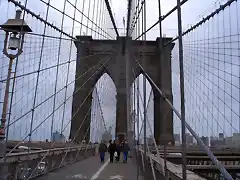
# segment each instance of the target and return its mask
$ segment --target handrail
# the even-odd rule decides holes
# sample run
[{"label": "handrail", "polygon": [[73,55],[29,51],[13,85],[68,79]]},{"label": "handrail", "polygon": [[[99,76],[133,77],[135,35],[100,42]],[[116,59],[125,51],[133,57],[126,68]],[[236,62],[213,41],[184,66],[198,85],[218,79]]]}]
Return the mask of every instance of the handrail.
[{"label": "handrail", "polygon": [[[76,151],[80,149],[81,150],[88,150],[92,149],[92,147],[82,146],[83,147],[79,146],[74,146],[76,147],[72,147],[60,148],[48,149],[37,151],[24,152],[16,153],[11,153],[6,156],[7,160],[5,161],[9,162],[13,162],[22,158],[23,159],[25,159],[25,155],[28,160],[32,155],[33,159],[37,156],[41,156],[39,155],[42,154],[48,153],[48,156],[53,154],[57,152],[61,152],[63,153],[67,151]],[[3,160],[0,160],[0,164],[3,163]]]},{"label": "handrail", "polygon": [[[23,155],[32,154],[36,154],[46,152],[50,151],[48,152],[52,152],[64,150],[70,149],[68,148],[70,147],[66,147],[67,148],[55,148],[48,150],[50,149],[41,150],[26,152],[12,153],[8,154],[7,157],[10,157],[18,155]],[[82,146],[74,146],[76,147],[71,147],[69,148],[72,149],[76,149],[80,148],[85,150],[84,146],[80,147]],[[91,149],[90,147],[89,149]]]}]

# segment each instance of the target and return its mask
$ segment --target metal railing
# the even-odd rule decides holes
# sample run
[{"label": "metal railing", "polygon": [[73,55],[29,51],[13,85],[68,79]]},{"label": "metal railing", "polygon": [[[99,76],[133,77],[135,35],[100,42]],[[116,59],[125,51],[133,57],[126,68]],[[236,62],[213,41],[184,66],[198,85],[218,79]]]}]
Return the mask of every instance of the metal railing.
[{"label": "metal railing", "polygon": [[[5,169],[5,174],[0,174],[0,178],[5,177],[12,180],[20,180],[31,179],[41,175],[47,174],[48,172],[56,170],[62,167],[76,162],[95,155],[95,148],[90,145],[88,146],[76,146],[72,147],[48,149],[44,150],[28,152],[12,153],[7,156],[5,162],[2,159],[0,162],[0,167]],[[43,157],[45,158],[39,163]]]},{"label": "metal railing", "polygon": [[[140,148],[139,149],[135,148],[135,154],[137,165],[139,166],[140,170],[141,173],[145,175],[143,176],[148,179],[154,179],[175,180],[181,180],[183,179],[182,174],[182,165],[178,165],[170,162],[169,161],[165,162],[167,163],[166,169],[162,170],[164,166],[164,161],[160,156],[160,159],[152,153],[149,150],[146,154],[146,158],[144,155],[144,150]],[[187,170],[187,180],[206,180],[206,179],[199,176],[194,173],[194,172]],[[145,157],[147,160],[147,164],[146,165],[144,164],[145,160],[144,162]]]}]

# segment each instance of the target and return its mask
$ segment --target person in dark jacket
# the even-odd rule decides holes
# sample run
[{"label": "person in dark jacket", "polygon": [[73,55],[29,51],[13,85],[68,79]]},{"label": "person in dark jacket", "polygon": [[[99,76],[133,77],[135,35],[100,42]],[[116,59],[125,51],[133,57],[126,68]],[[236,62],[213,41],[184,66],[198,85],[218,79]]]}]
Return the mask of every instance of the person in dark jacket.
[{"label": "person in dark jacket", "polygon": [[127,163],[128,155],[129,150],[130,151],[129,145],[128,144],[126,140],[123,145],[123,150],[124,158],[123,162],[126,163]]},{"label": "person in dark jacket", "polygon": [[114,154],[116,150],[116,145],[115,140],[113,143],[112,140],[109,141],[110,144],[108,149],[110,156],[110,163],[113,163]]},{"label": "person in dark jacket", "polygon": [[121,143],[118,141],[116,144],[116,150],[117,154],[116,161],[119,162],[120,158],[121,147]]},{"label": "person in dark jacket", "polygon": [[100,158],[101,162],[104,162],[105,157],[105,153],[107,150],[107,145],[102,141],[99,146],[99,150]]}]

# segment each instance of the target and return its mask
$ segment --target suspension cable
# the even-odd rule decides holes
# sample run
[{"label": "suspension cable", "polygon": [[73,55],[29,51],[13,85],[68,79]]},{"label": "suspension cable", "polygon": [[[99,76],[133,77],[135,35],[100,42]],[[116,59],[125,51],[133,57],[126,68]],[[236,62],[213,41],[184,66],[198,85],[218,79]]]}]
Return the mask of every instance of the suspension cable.
[{"label": "suspension cable", "polygon": [[[111,59],[112,55],[110,55],[110,57],[101,65],[103,66],[98,67],[100,68],[96,70],[93,74],[93,75],[88,78],[77,90],[75,90],[73,94],[69,98],[68,97],[66,101],[67,101],[83,87],[94,75],[98,72],[101,67],[102,67]],[[62,103],[56,108],[54,112],[53,112],[49,115],[35,128],[31,131],[31,133],[35,131],[36,131],[36,129],[40,126],[50,117],[51,117],[51,115],[61,107],[65,102]],[[8,152],[6,156],[8,155],[16,149],[28,136],[29,135],[25,136],[26,137],[22,139],[24,140],[22,140],[15,145],[14,148],[13,148]]]},{"label": "suspension cable", "polygon": [[117,37],[119,37],[119,35],[116,24],[115,23],[115,22],[112,12],[110,5],[108,0],[105,0],[105,1],[108,11],[110,17],[113,25],[114,27],[114,29],[116,33]]},{"label": "suspension cable", "polygon": [[[205,152],[214,163],[218,169],[222,174],[230,180],[234,180],[233,179],[229,173],[228,173],[224,167],[217,159],[214,155],[208,148],[204,143],[199,137],[196,133],[186,121],[185,123],[186,127],[189,131],[194,137],[200,145]],[[133,56],[133,57],[137,63],[139,67],[140,67],[144,74],[153,85],[163,98],[168,104],[177,116],[178,116],[179,120],[182,120],[181,115],[173,105],[169,99],[166,96],[158,87],[148,74],[145,71],[137,59]]]}]

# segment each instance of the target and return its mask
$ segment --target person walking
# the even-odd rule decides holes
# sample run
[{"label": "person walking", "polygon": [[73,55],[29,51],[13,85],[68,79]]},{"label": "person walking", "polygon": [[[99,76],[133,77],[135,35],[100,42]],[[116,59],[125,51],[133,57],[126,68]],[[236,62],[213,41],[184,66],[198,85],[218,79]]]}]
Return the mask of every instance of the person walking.
[{"label": "person walking", "polygon": [[115,150],[116,152],[116,145],[115,140],[113,143],[112,140],[109,141],[110,144],[108,148],[108,149],[110,156],[110,163],[113,163],[114,155]]},{"label": "person walking", "polygon": [[107,150],[107,145],[103,142],[105,141],[101,141],[100,146],[99,144],[99,148],[100,160],[102,162],[104,162],[105,158],[105,153]]},{"label": "person walking", "polygon": [[123,140],[122,142],[120,142],[119,146],[120,152],[119,161],[123,162],[124,160],[124,151],[123,150],[124,144]]},{"label": "person walking", "polygon": [[129,146],[126,140],[123,145],[123,150],[124,158],[123,163],[127,163],[128,157],[128,153],[130,150]]},{"label": "person walking", "polygon": [[119,162],[120,158],[121,145],[119,141],[117,141],[116,146],[116,152],[117,154],[116,161]]}]

